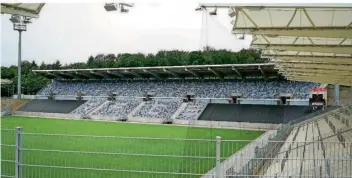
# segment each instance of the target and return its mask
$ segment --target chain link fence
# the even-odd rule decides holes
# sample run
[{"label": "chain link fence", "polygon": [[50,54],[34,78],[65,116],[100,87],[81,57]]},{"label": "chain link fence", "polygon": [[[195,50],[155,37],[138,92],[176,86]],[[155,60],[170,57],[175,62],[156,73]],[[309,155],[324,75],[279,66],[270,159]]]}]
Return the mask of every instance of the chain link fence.
[{"label": "chain link fence", "polygon": [[22,128],[10,129],[2,129],[1,157],[1,177],[28,178],[61,178],[120,177],[146,177],[150,178],[165,177],[183,177],[187,178],[200,177],[206,178],[269,177],[352,177],[352,142],[327,141],[323,139],[308,141],[299,141],[302,136],[302,132],[307,135],[310,129],[293,129],[289,127],[283,127],[275,137],[265,142],[261,140],[222,140],[220,136],[213,139],[187,139],[165,138],[130,137],[85,135],[49,134],[23,132]]}]

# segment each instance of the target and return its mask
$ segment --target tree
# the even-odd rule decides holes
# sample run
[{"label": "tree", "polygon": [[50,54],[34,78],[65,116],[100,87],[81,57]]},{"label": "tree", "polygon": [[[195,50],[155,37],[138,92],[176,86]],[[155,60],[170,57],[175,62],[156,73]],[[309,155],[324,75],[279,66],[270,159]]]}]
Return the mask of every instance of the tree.
[{"label": "tree", "polygon": [[[25,89],[25,94],[29,93],[33,94],[37,92],[49,82],[51,81],[32,72],[32,70],[37,69],[45,70],[46,69],[73,69],[96,68],[128,67],[159,66],[193,65],[216,64],[229,64],[252,63],[262,63],[267,62],[266,60],[261,58],[261,51],[254,49],[244,49],[238,52],[233,52],[225,49],[217,50],[209,46],[205,46],[202,51],[182,51],[178,50],[164,51],[165,50],[160,51],[155,54],[149,54],[145,55],[140,53],[136,53],[132,54],[128,53],[124,53],[116,55],[114,54],[97,54],[94,58],[91,54],[86,62],[79,62],[68,64],[63,66],[59,60],[57,60],[53,63],[47,64],[43,61],[39,67],[34,60],[30,62],[26,61],[22,61],[22,84]],[[11,66],[9,67],[1,67],[1,78],[13,80],[13,83],[17,83],[17,66]],[[15,84],[10,87],[1,89],[8,90],[11,94],[13,89],[16,93],[17,88]]]},{"label": "tree", "polygon": [[60,69],[61,68],[61,64],[59,60],[56,60],[56,62],[52,64],[52,69]]}]

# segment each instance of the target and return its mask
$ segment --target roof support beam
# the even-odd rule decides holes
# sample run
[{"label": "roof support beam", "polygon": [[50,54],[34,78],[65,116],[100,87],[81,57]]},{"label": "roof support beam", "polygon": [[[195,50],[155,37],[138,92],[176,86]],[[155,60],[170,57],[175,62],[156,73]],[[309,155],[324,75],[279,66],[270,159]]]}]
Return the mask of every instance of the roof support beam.
[{"label": "roof support beam", "polygon": [[161,78],[158,74],[148,70],[144,69],[142,70],[146,73],[148,73],[159,79],[161,79]]},{"label": "roof support beam", "polygon": [[220,78],[222,78],[222,74],[221,76],[220,73],[217,71],[209,67],[208,70],[210,71],[215,75]]},{"label": "roof support beam", "polygon": [[315,30],[316,28],[316,27],[313,21],[309,15],[305,8],[303,8],[303,11],[309,21],[313,27]]},{"label": "roof support beam", "polygon": [[331,84],[338,84],[347,86],[351,86],[352,85],[352,81],[349,81],[345,79],[341,78],[325,78],[309,77],[301,77],[287,76],[286,78],[289,80],[299,81],[312,82],[320,83]]},{"label": "roof support beam", "polygon": [[264,78],[267,79],[267,76],[264,70],[259,66],[258,68],[261,72]]},{"label": "roof support beam", "polygon": [[124,77],[126,76],[121,73],[120,72],[107,70],[107,73],[111,75],[120,77],[121,78],[126,78]]},{"label": "roof support beam", "polygon": [[336,75],[331,74],[311,73],[286,73],[286,72],[282,75],[286,76],[299,77],[315,77],[332,78],[352,78],[352,75],[340,75],[334,74]]},{"label": "roof support beam", "polygon": [[[80,76],[82,76],[79,78],[83,78],[81,77],[86,78],[92,78],[92,75],[89,75],[83,72],[74,72],[75,75]],[[94,76],[93,78],[95,78]]]},{"label": "roof support beam", "polygon": [[144,78],[142,76],[137,73],[130,70],[124,70],[125,73],[129,73],[137,77],[138,78]]},{"label": "roof support beam", "polygon": [[185,71],[189,72],[190,73],[196,77],[200,77],[200,75],[196,72],[190,69],[186,68],[185,67]]},{"label": "roof support beam", "polygon": [[333,28],[329,27],[323,28],[317,27],[316,29],[312,28],[290,29],[285,29],[286,27],[282,28],[260,28],[259,30],[255,28],[251,28],[243,29],[236,28],[232,33],[239,34],[244,34],[242,33],[249,34],[259,35],[278,36],[293,36],[298,37],[296,36],[305,37],[310,37],[315,36],[313,37],[334,38],[352,38],[352,29],[344,27],[338,28]]},{"label": "roof support beam", "polygon": [[293,78],[300,78],[317,79],[325,79],[329,80],[338,79],[342,79],[346,81],[352,81],[352,77],[351,79],[344,76],[335,76],[331,75],[317,74],[307,74],[295,75],[285,74],[285,76]]},{"label": "roof support beam", "polygon": [[289,71],[287,72],[304,72],[311,71],[309,72],[323,73],[328,72],[333,73],[337,72],[342,73],[351,73],[351,71],[341,71],[337,69],[329,69],[331,70],[321,69],[309,70],[301,68],[284,68],[278,67],[277,69],[283,72]]},{"label": "roof support beam", "polygon": [[57,77],[57,76],[50,72],[33,72],[36,74],[44,76]]},{"label": "roof support beam", "polygon": [[[271,61],[276,62],[287,62],[298,63],[302,62],[321,63],[340,64],[352,64],[352,58],[347,58],[349,57],[344,58],[338,57],[340,58],[334,57],[312,57],[308,56],[304,57],[298,56],[294,56],[290,57],[286,56],[281,56],[283,57],[276,57],[271,59]],[[262,57],[264,57],[263,55]],[[268,58],[270,58],[269,56]]]},{"label": "roof support beam", "polygon": [[289,28],[290,25],[295,17],[297,13],[298,8],[295,8],[295,10],[287,25],[286,24],[286,28],[285,29]]},{"label": "roof support beam", "polygon": [[284,63],[280,63],[278,68],[297,68],[314,69],[331,69],[343,71],[352,71],[352,66],[344,65],[339,65],[321,64],[313,64],[305,63],[296,64],[288,63],[282,62]]},{"label": "roof support beam", "polygon": [[257,47],[262,49],[271,50],[278,50],[291,51],[310,52],[330,53],[347,54],[352,54],[352,45],[335,46],[323,45],[275,45],[277,44],[269,46],[265,44],[253,44],[253,47]]},{"label": "roof support beam", "polygon": [[94,76],[96,76],[100,78],[106,78],[106,75],[104,75],[98,72],[92,71],[90,71],[90,74]]},{"label": "roof support beam", "polygon": [[50,74],[55,76],[56,77],[60,77],[60,74],[57,72],[47,72]]},{"label": "roof support beam", "polygon": [[279,73],[282,74],[287,74],[292,75],[299,74],[313,74],[317,75],[320,74],[332,76],[347,76],[352,77],[352,72],[348,71],[338,71],[322,70],[306,70],[302,71],[292,70],[280,70]]},{"label": "roof support beam", "polygon": [[238,76],[240,76],[243,80],[244,78],[243,74],[236,68],[237,67],[232,66],[232,70],[236,72]]},{"label": "roof support beam", "polygon": [[346,29],[349,29],[352,25],[352,20],[346,27]]},{"label": "roof support beam", "polygon": [[174,72],[171,71],[164,68],[163,71],[172,75],[176,78],[181,78],[179,75]]},{"label": "roof support beam", "polygon": [[[244,16],[248,17],[246,18],[249,19],[252,24],[258,29],[260,28],[258,26],[254,21],[246,12],[247,11],[243,11],[242,8],[238,8],[239,12],[241,12],[245,15]],[[235,26],[234,27],[235,29]]]},{"label": "roof support beam", "polygon": [[70,78],[76,78],[78,77],[69,73],[60,72],[59,75],[64,76]]},{"label": "roof support beam", "polygon": [[107,75],[101,72],[96,71],[92,71],[90,72],[94,75],[97,75],[103,77],[109,77]]}]

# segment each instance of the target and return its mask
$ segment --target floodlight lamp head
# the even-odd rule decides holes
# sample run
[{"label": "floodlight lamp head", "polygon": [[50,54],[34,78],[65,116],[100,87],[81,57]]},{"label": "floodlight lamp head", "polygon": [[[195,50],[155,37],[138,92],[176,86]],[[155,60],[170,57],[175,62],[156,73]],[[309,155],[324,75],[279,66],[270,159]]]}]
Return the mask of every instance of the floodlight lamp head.
[{"label": "floodlight lamp head", "polygon": [[199,7],[194,10],[196,11],[202,11],[204,9],[201,7]]},{"label": "floodlight lamp head", "polygon": [[124,8],[122,5],[120,9],[121,13],[128,13],[129,11],[129,10]]},{"label": "floodlight lamp head", "polygon": [[10,19],[9,20],[13,23],[20,23],[20,16],[16,15],[12,15]]},{"label": "floodlight lamp head", "polygon": [[29,17],[25,17],[25,18],[23,22],[23,23],[27,24],[32,23],[30,18]]},{"label": "floodlight lamp head", "polygon": [[116,3],[106,3],[104,6],[105,10],[109,12],[112,11],[117,11],[118,9],[118,7]]},{"label": "floodlight lamp head", "polygon": [[232,8],[230,6],[228,13],[228,14],[230,18],[234,18],[236,15],[236,11]]},{"label": "floodlight lamp head", "polygon": [[245,35],[243,33],[242,36],[239,37],[240,40],[244,40],[245,39]]},{"label": "floodlight lamp head", "polygon": [[217,15],[217,8],[214,8],[216,9],[208,14],[211,15],[214,16],[212,15]]}]

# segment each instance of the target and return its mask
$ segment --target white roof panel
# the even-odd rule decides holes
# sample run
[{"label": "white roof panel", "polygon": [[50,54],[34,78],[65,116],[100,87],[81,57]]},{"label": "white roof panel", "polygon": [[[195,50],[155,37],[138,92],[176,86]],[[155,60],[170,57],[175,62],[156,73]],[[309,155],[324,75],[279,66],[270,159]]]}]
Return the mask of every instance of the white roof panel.
[{"label": "white roof panel", "polygon": [[316,45],[337,46],[351,46],[352,44],[352,39],[338,38],[330,38],[310,37],[301,37],[285,36],[271,37],[263,35],[255,35],[255,37],[251,45],[302,45],[312,46]]},{"label": "white roof panel", "polygon": [[30,17],[37,18],[39,17],[39,14],[42,8],[45,4],[46,3],[1,3],[1,13],[6,14],[12,14]]},{"label": "white roof panel", "polygon": [[308,7],[304,8],[291,7],[285,8],[251,7],[239,8],[241,7],[235,7],[237,14],[235,21],[234,27],[234,31],[245,29],[277,28],[282,28],[286,29],[293,28],[293,29],[300,28],[335,28],[337,27],[344,28],[351,23],[352,11],[352,7],[340,8],[327,7],[325,8],[312,8]]},{"label": "white roof panel", "polygon": [[263,50],[262,56],[278,56],[278,58],[281,56],[306,56],[323,57],[351,57],[351,54],[341,54],[331,53],[325,52],[327,53],[315,52],[311,52],[293,51],[288,51],[270,50]]}]

